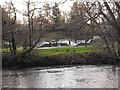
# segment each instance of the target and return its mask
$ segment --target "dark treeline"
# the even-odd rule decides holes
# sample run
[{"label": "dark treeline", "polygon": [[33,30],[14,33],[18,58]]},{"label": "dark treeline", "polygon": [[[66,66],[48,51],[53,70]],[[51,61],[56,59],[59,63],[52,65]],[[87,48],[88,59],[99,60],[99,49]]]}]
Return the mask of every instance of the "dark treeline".
[{"label": "dark treeline", "polygon": [[[23,51],[22,56],[27,55],[31,53],[31,52],[35,47],[37,43],[41,40],[45,40],[52,39],[57,40],[61,38],[82,39],[83,39],[87,40],[91,38],[95,35],[99,35],[102,38],[106,45],[106,47],[108,51],[113,57],[118,57],[116,58],[120,59],[120,2],[74,2],[69,12],[64,12],[60,10],[59,5],[64,3],[66,2],[56,3],[56,2],[52,5],[48,3],[46,3],[42,6],[40,7],[36,7],[38,6],[36,2],[30,2],[29,0],[25,2],[26,7],[23,12],[21,12],[24,18],[23,17],[22,23],[16,18],[18,18],[17,13],[19,13],[13,2],[5,3],[7,4],[2,7],[2,20],[3,28],[2,35],[3,43],[5,42],[9,42],[9,47],[12,55],[16,55],[17,51],[16,50],[17,47],[23,47]],[[5,47],[4,44],[3,47]]]}]

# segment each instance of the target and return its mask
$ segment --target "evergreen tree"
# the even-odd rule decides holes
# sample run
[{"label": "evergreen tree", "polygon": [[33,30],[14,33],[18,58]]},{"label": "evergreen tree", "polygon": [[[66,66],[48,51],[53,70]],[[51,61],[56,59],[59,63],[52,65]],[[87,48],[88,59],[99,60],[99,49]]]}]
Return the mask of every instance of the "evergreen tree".
[{"label": "evergreen tree", "polygon": [[79,14],[79,11],[78,2],[74,2],[72,8],[71,7],[70,17],[71,19],[75,19],[75,16],[76,18]]},{"label": "evergreen tree", "polygon": [[60,11],[57,3],[55,1],[55,5],[53,6],[52,13],[52,18],[53,26],[53,30],[58,30],[60,25],[61,12]]}]

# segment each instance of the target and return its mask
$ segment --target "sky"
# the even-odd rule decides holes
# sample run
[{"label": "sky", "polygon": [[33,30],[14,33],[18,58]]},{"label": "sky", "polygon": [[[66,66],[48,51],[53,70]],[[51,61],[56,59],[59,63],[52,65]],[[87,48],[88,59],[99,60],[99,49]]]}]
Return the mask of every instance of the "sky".
[{"label": "sky", "polygon": [[[13,2],[15,6],[19,12],[18,11],[17,16],[18,20],[22,21],[23,19],[23,15],[22,14],[25,10],[26,9],[25,5],[25,1],[28,1],[26,0],[12,0],[12,2]],[[72,6],[74,1],[86,1],[84,0],[65,0],[67,1],[63,4],[59,5],[60,10],[62,11],[69,12],[71,8],[71,6]],[[41,3],[37,4],[40,6],[41,4],[41,6],[46,2],[50,3],[52,6],[54,1],[55,2],[66,1],[64,0],[32,0],[30,1],[35,1],[36,2],[37,1]],[[11,0],[0,0],[0,5],[5,5],[5,2],[10,2]],[[96,0],[86,0],[88,1],[92,1],[92,2]],[[100,1],[104,1],[102,0],[97,0]]]},{"label": "sky", "polygon": [[[23,17],[21,11],[22,13],[25,9],[25,1],[28,1],[26,0],[12,0],[12,2],[13,2],[15,6],[19,12],[18,14],[17,12],[18,16],[17,14],[18,20],[22,20]],[[66,12],[70,11],[72,4],[73,6],[73,1],[76,1],[74,0],[66,0],[68,1],[63,4],[59,5],[60,10],[62,11],[66,11]],[[54,1],[55,2],[66,1],[64,0],[34,0],[36,3],[36,1],[40,2],[39,5],[40,6],[41,4],[41,6],[46,2],[50,3],[52,6]],[[1,6],[5,5],[5,2],[10,2],[11,0],[0,0],[0,5],[3,5]],[[32,1],[34,1],[32,0],[30,0]]]}]

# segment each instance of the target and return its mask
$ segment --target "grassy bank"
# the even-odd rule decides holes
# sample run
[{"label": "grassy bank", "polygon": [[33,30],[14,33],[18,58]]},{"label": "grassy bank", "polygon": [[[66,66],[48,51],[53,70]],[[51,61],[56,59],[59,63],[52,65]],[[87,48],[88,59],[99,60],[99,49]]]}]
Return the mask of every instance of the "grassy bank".
[{"label": "grassy bank", "polygon": [[116,65],[120,63],[118,60],[112,57],[107,54],[101,52],[100,49],[99,49],[92,47],[66,47],[64,48],[60,48],[44,49],[38,49],[33,51],[31,55],[25,56],[27,57],[22,58],[20,53],[18,54],[14,57],[9,53],[3,53],[2,62],[3,69],[4,68],[22,68],[35,67],[48,66],[65,65],[102,65],[106,64],[111,65]]},{"label": "grassy bank", "polygon": [[100,50],[100,49],[93,47],[64,47],[62,48],[55,48],[45,49],[41,49],[35,50],[37,55],[48,55],[46,56],[53,55],[57,55],[62,54],[66,55],[75,54],[81,53],[94,52],[99,52]]}]

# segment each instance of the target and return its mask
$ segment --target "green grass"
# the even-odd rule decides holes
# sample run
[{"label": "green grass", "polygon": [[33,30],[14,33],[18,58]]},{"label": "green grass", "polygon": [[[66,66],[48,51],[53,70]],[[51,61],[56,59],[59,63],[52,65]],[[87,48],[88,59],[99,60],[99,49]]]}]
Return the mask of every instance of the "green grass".
[{"label": "green grass", "polygon": [[[35,49],[32,51],[38,55],[54,55],[63,54],[67,55],[81,53],[93,52],[97,52],[100,50],[94,47],[64,47],[62,48],[58,48],[44,49]],[[4,53],[10,52],[10,49],[8,48],[4,48],[3,47],[2,52],[6,52]],[[21,48],[17,48],[17,49],[18,52],[22,52],[23,49]]]},{"label": "green grass", "polygon": [[[2,52],[7,53],[11,52],[10,51],[10,48],[2,48]],[[23,48],[19,47],[19,49],[17,46],[17,51],[20,52],[22,52]]]},{"label": "green grass", "polygon": [[45,49],[41,49],[37,50],[37,54],[46,55],[53,55],[64,54],[68,55],[69,54],[82,53],[93,52],[97,52],[100,50],[94,47],[65,47],[63,48],[57,48]]}]

